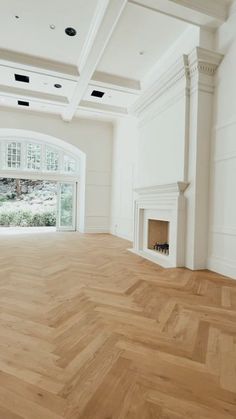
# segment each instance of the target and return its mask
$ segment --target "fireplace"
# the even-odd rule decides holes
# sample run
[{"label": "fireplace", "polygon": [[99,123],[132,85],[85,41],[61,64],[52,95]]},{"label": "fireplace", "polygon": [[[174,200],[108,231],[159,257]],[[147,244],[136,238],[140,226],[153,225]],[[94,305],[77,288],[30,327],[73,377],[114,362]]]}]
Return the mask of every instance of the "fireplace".
[{"label": "fireplace", "polygon": [[148,245],[148,249],[151,250],[167,255],[169,255],[169,223],[168,221],[149,219],[148,222],[148,235],[147,239]]},{"label": "fireplace", "polygon": [[136,189],[137,198],[135,202],[134,227],[134,245],[131,251],[164,267],[180,267],[185,266],[185,235],[186,209],[184,192],[188,184],[183,182],[177,182],[172,184],[162,185]]}]

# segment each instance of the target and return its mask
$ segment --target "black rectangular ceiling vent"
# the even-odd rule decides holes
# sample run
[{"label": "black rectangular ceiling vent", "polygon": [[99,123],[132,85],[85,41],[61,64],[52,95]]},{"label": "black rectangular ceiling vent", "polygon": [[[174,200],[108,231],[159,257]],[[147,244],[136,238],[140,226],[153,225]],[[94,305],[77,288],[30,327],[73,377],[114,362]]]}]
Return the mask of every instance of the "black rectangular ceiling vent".
[{"label": "black rectangular ceiling vent", "polygon": [[101,91],[93,90],[91,94],[91,96],[98,97],[98,98],[102,98],[103,97],[105,93]]},{"label": "black rectangular ceiling vent", "polygon": [[18,100],[18,105],[23,106],[27,106],[28,107],[29,106],[29,102],[27,101]]},{"label": "black rectangular ceiling vent", "polygon": [[23,75],[19,74],[15,74],[14,77],[15,75],[15,80],[20,82],[29,83],[30,80],[28,76]]}]

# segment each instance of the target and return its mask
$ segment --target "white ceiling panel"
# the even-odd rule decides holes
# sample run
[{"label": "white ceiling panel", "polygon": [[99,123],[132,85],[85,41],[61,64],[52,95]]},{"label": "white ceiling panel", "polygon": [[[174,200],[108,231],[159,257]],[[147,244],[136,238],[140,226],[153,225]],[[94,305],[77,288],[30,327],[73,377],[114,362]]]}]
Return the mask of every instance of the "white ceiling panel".
[{"label": "white ceiling panel", "polygon": [[[99,0],[34,0],[1,0],[0,48],[2,48],[26,54],[69,64],[77,64],[81,52],[90,28],[92,18]],[[71,37],[65,34],[65,27],[72,27],[76,29],[78,35]],[[54,25],[56,29],[51,29],[49,25]]]},{"label": "white ceiling panel", "polygon": [[182,21],[171,18],[167,16],[145,8],[135,4],[128,3],[115,30],[98,66],[97,71],[113,74],[122,77],[127,77],[138,80],[142,80],[171,45],[190,25]]}]

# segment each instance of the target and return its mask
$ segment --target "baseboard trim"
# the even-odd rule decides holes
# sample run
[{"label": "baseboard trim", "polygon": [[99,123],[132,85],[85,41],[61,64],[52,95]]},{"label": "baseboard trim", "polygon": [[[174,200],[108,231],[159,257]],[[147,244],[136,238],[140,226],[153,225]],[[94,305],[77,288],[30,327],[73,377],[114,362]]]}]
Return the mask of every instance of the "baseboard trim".
[{"label": "baseboard trim", "polygon": [[128,241],[130,242],[134,241],[132,240],[134,239],[124,234],[116,233],[115,232],[111,230],[110,233],[110,234],[114,236]]},{"label": "baseboard trim", "polygon": [[233,264],[222,258],[214,257],[209,257],[207,261],[207,268],[212,271],[216,272],[220,274],[231,278],[236,280],[236,265]]},{"label": "baseboard trim", "polygon": [[110,233],[109,229],[102,227],[95,227],[97,228],[92,227],[90,228],[85,228],[84,233],[91,234],[97,234],[95,233],[104,234],[110,234]]}]

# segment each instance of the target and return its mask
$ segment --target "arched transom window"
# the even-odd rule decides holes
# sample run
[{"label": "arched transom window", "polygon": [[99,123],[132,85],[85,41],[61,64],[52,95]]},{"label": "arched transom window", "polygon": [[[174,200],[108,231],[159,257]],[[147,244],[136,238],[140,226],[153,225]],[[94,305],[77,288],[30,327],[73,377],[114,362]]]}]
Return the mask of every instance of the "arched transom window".
[{"label": "arched transom window", "polygon": [[79,158],[74,156],[63,149],[46,143],[42,143],[29,139],[15,138],[11,137],[0,141],[0,170],[18,170],[33,172],[45,172],[76,175],[79,174]]}]

